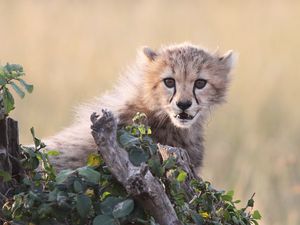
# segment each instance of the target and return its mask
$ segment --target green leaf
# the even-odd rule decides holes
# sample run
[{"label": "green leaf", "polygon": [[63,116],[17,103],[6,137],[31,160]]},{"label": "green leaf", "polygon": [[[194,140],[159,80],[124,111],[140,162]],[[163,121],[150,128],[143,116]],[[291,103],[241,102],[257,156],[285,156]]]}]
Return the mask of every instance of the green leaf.
[{"label": "green leaf", "polygon": [[11,64],[7,63],[4,67],[4,69],[8,71],[10,73],[14,72],[18,72],[22,74],[23,72],[23,67],[21,65],[17,64]]},{"label": "green leaf", "polygon": [[73,184],[74,191],[78,193],[82,192],[83,191],[83,187],[81,183],[77,180],[75,180]]},{"label": "green leaf", "polygon": [[113,210],[113,214],[114,218],[119,218],[124,217],[128,215],[133,211],[134,207],[134,201],[132,199],[128,199],[124,201],[119,203],[116,205],[115,206]]},{"label": "green leaf", "polygon": [[31,157],[36,157],[36,153],[35,153],[33,148],[31,147],[21,146],[22,151],[26,153]]},{"label": "green leaf", "polygon": [[150,160],[148,160],[148,164],[151,172],[156,176],[158,177],[162,177],[165,171],[165,170],[162,166],[159,159],[157,157],[153,156],[152,156]]},{"label": "green leaf", "polygon": [[122,198],[112,197],[114,196],[110,196],[106,198],[100,205],[100,207],[102,214],[108,215],[112,215],[113,213],[114,207],[119,203],[123,201],[123,199]]},{"label": "green leaf", "polygon": [[68,177],[70,175],[75,172],[73,171],[75,170],[66,169],[68,170],[64,170],[60,171],[56,178],[57,185],[58,184],[62,184]]},{"label": "green leaf", "polygon": [[226,195],[233,197],[234,196],[234,192],[235,191],[231,190],[227,192]]},{"label": "green leaf", "polygon": [[253,219],[260,220],[262,217],[258,210],[255,210],[252,215]]},{"label": "green leaf", "polygon": [[31,126],[30,131],[32,135],[32,137],[36,138],[35,137],[35,131],[33,126],[32,128]]},{"label": "green leaf", "polygon": [[[246,225],[246,223],[240,218],[239,219],[239,224],[242,225]],[[220,225],[222,225],[221,223]],[[247,224],[248,225],[248,222]]]},{"label": "green leaf", "polygon": [[76,201],[76,207],[78,214],[79,212],[80,217],[85,218],[87,217],[91,208],[92,204],[92,203],[89,197],[88,197],[85,195],[81,194],[77,196]]},{"label": "green leaf", "polygon": [[33,127],[30,129],[34,142],[35,146],[35,148],[38,148],[41,144],[42,143],[40,139],[36,138],[35,133],[35,131]]},{"label": "green leaf", "polygon": [[30,180],[31,179],[29,179],[26,177],[24,177],[22,181],[23,184],[30,186],[32,184]]},{"label": "green leaf", "polygon": [[50,156],[56,156],[60,155],[60,152],[55,150],[49,150],[51,151],[47,151],[47,155]]},{"label": "green leaf", "polygon": [[113,217],[106,215],[98,215],[98,216],[94,218],[93,223],[93,225],[116,225],[116,224]]},{"label": "green leaf", "polygon": [[254,206],[254,202],[253,198],[252,198],[248,200],[247,205],[249,207],[253,207]]},{"label": "green leaf", "polygon": [[144,136],[143,139],[143,149],[144,149],[149,153],[151,154],[149,155],[155,155],[157,152],[157,145],[154,143],[153,142],[152,138],[149,136]]},{"label": "green leaf", "polygon": [[205,224],[203,218],[198,214],[194,212],[192,212],[192,215],[191,215],[194,222],[198,225],[204,225]]},{"label": "green leaf", "polygon": [[238,225],[239,223],[239,222],[236,216],[233,216],[232,219],[235,225],[236,223]]},{"label": "green leaf", "polygon": [[50,205],[48,204],[41,204],[43,205],[39,206],[38,211],[37,210],[39,217],[40,218],[45,218],[51,213],[52,209]]},{"label": "green leaf", "polygon": [[[62,208],[66,209],[70,208],[70,206],[67,202],[68,197],[68,193],[67,193],[64,191],[59,190],[57,193],[56,198],[56,199],[58,206],[62,207]],[[57,184],[57,189],[60,189],[60,188],[59,188]],[[61,188],[62,189],[66,190],[65,189],[65,187],[63,188]]]},{"label": "green leaf", "polygon": [[59,192],[57,188],[56,187],[53,191],[49,192],[48,199],[48,201],[56,201],[58,192]]},{"label": "green leaf", "polygon": [[24,98],[25,94],[24,91],[23,91],[12,81],[9,83],[11,86],[15,91],[21,98]]},{"label": "green leaf", "polygon": [[176,162],[175,158],[171,156],[172,157],[170,157],[166,160],[163,162],[163,165],[165,169],[171,169],[175,167],[176,163]]},{"label": "green leaf", "polygon": [[146,134],[146,130],[144,125],[140,125],[138,128],[138,129],[140,133],[140,134],[145,135]]},{"label": "green leaf", "polygon": [[101,200],[103,200],[109,196],[111,195],[111,193],[107,191],[103,192],[103,193],[101,197]]},{"label": "green leaf", "polygon": [[0,170],[0,178],[1,176],[3,178],[3,182],[7,182],[11,180],[12,179],[11,174],[3,170]]},{"label": "green leaf", "polygon": [[32,158],[29,154],[30,158],[26,159],[24,159],[20,162],[22,162],[22,166],[26,169],[30,170],[34,170],[34,169],[38,168],[39,164],[39,160],[38,160],[37,156],[33,156]]},{"label": "green leaf", "polygon": [[88,166],[93,167],[97,167],[101,165],[102,161],[102,160],[99,154],[93,153],[92,153],[88,155],[87,164]]},{"label": "green leaf", "polygon": [[227,201],[232,201],[234,193],[234,191],[232,190],[230,191],[229,191],[225,194],[221,196],[222,200]]},{"label": "green leaf", "polygon": [[18,80],[23,87],[25,88],[28,93],[32,93],[33,89],[33,85],[29,84],[28,84],[22,79],[18,79]]},{"label": "green leaf", "polygon": [[124,133],[123,131],[119,137],[119,142],[122,146],[126,148],[126,147],[135,145],[140,143],[140,142],[139,138],[135,137],[128,133],[129,132],[124,131]]},{"label": "green leaf", "polygon": [[88,181],[95,184],[98,184],[100,180],[100,173],[90,167],[86,166],[87,167],[82,167],[77,169],[78,173],[82,176]]},{"label": "green leaf", "polygon": [[0,73],[0,85],[3,86],[6,84],[7,84],[6,80]]},{"label": "green leaf", "polygon": [[141,149],[135,146],[134,146],[130,148],[129,153],[129,159],[134,166],[141,166],[139,165],[143,162],[146,162],[147,161],[149,157],[147,153]]},{"label": "green leaf", "polygon": [[187,173],[185,171],[181,170],[180,170],[178,175],[176,179],[177,181],[181,183],[185,181],[187,176]]},{"label": "green leaf", "polygon": [[8,113],[14,109],[14,99],[12,95],[6,87],[4,87],[3,90],[3,100],[5,112],[5,114],[10,114]]}]

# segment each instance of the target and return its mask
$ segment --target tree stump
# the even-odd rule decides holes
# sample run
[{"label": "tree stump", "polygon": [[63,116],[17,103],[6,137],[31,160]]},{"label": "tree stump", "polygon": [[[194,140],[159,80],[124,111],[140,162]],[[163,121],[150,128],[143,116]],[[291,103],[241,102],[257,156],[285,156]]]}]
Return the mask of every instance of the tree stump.
[{"label": "tree stump", "polygon": [[10,118],[7,118],[2,114],[0,122],[0,172],[8,175],[12,178],[10,181],[4,182],[4,177],[0,175],[0,206],[2,206],[4,200],[13,185],[19,180],[23,173],[19,160],[20,156],[19,147],[19,141],[18,122]]}]

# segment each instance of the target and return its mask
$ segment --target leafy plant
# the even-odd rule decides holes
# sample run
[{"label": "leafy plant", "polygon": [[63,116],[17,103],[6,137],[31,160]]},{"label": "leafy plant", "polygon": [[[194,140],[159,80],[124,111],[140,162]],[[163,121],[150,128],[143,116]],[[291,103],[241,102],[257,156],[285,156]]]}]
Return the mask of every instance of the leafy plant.
[{"label": "leafy plant", "polygon": [[[20,88],[23,87],[27,92],[31,93],[33,90],[33,85],[27,84],[21,77],[25,75],[22,66],[17,64],[8,64],[8,63],[4,66],[0,66],[0,120],[3,120],[14,108],[14,98],[10,91],[9,87],[12,89],[22,98],[25,96],[25,92]],[[1,181],[5,182],[12,181],[12,176],[9,171],[5,171],[2,166],[0,170],[0,175]],[[11,155],[7,154],[8,157],[6,157],[2,160],[8,160],[4,163],[7,165],[11,164],[10,160],[12,157]],[[1,135],[1,142],[7,138]],[[6,166],[3,167],[7,170]],[[18,84],[15,82],[18,81]]]},{"label": "leafy plant", "polygon": [[57,175],[49,160],[49,157],[59,155],[58,151],[46,151],[44,143],[36,137],[32,127],[31,131],[35,145],[34,147],[29,147],[21,146],[21,150],[23,158],[22,164],[26,172],[25,176],[20,185],[17,187],[15,195],[4,204],[2,211],[8,221],[19,224],[36,224],[41,225],[62,223],[65,224],[86,224],[101,225],[105,224],[110,225],[124,224],[139,219],[142,221],[147,221],[147,217],[137,204],[132,199],[128,197],[123,187],[118,184],[111,175],[104,164],[99,155],[94,154],[90,155],[86,166],[72,170],[63,170]]},{"label": "leafy plant", "polygon": [[219,191],[213,188],[209,182],[201,180],[190,180],[189,185],[192,189],[193,195],[191,200],[188,192],[187,194],[182,185],[186,180],[187,174],[175,161],[172,157],[164,161],[160,160],[156,145],[150,137],[151,129],[147,125],[147,119],[145,114],[137,114],[133,120],[133,124],[119,130],[118,136],[120,145],[128,151],[130,160],[133,164],[138,166],[143,162],[148,164],[152,173],[159,178],[164,185],[169,198],[175,207],[176,212],[179,218],[184,224],[209,225],[249,225],[253,224],[257,225],[261,217],[260,213],[256,210],[252,212],[254,204],[254,194],[249,200],[245,207],[238,209],[236,206],[241,200],[233,200],[234,191]]},{"label": "leafy plant", "polygon": [[[35,147],[20,146],[23,157],[22,164],[26,172],[24,179],[16,191],[15,195],[4,204],[2,211],[8,221],[19,224],[75,224],[112,225],[136,223],[153,225],[157,223],[132,199],[128,196],[125,190],[112,176],[98,154],[92,154],[88,157],[87,166],[71,170],[64,170],[57,174],[49,161],[49,157],[58,155],[58,151],[44,151],[45,145],[36,135],[32,127],[31,131]],[[254,201],[252,196],[245,207],[239,209],[235,206],[241,201],[233,199],[234,191],[225,192],[214,189],[209,182],[200,180],[191,180],[190,185],[194,194],[191,199],[181,186],[186,180],[187,174],[183,169],[177,166],[174,157],[161,162],[156,145],[150,137],[151,131],[146,124],[146,118],[144,114],[139,114],[134,119],[132,125],[119,129],[118,134],[119,144],[129,152],[129,157],[132,163],[137,166],[143,163],[148,163],[152,173],[161,180],[182,224],[211,225],[229,225],[233,224],[242,225],[258,224],[258,220],[262,217],[257,210],[252,212]],[[168,178],[165,177],[168,171]]]},{"label": "leafy plant", "polygon": [[8,64],[8,63],[4,66],[0,66],[0,100],[1,106],[3,103],[4,109],[4,114],[7,115],[14,109],[14,98],[10,91],[8,87],[9,85],[22,99],[25,95],[24,89],[30,94],[33,90],[33,85],[29,84],[26,83],[21,77],[25,75],[24,71],[22,66],[17,64]]}]

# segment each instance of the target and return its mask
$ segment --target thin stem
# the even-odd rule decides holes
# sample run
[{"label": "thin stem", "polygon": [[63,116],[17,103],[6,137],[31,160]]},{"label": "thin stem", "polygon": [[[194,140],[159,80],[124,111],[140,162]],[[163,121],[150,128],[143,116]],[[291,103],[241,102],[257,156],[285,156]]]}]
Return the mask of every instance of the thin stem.
[{"label": "thin stem", "polygon": [[0,192],[0,196],[4,199],[5,199],[6,202],[8,199],[7,197]]}]

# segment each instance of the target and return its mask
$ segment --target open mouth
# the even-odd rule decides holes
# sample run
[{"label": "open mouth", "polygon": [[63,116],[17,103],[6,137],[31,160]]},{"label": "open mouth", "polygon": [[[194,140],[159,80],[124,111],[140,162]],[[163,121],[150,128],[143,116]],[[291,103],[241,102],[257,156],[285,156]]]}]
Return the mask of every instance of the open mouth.
[{"label": "open mouth", "polygon": [[175,114],[175,118],[182,120],[191,120],[195,117],[193,116],[192,116],[184,112],[181,113],[176,115]]}]

